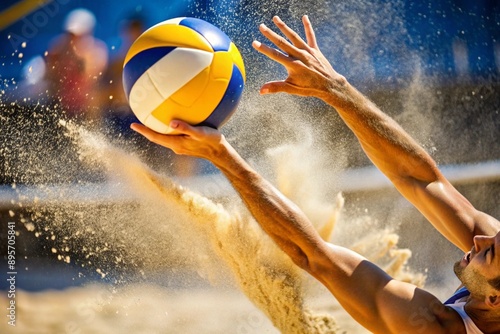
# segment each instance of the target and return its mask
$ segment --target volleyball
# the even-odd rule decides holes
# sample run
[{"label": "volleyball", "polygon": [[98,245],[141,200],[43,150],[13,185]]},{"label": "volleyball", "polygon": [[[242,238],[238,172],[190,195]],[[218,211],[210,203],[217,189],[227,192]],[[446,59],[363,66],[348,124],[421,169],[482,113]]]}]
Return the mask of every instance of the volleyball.
[{"label": "volleyball", "polygon": [[244,86],[246,77],[243,59],[236,46],[227,35],[218,28],[202,19],[184,17],[166,20],[151,27],[137,38],[127,52],[123,67],[123,85],[130,107],[140,122],[157,132],[165,134],[173,132],[168,123],[174,119],[182,120],[192,125],[202,125],[218,128],[228,120],[237,108]]}]

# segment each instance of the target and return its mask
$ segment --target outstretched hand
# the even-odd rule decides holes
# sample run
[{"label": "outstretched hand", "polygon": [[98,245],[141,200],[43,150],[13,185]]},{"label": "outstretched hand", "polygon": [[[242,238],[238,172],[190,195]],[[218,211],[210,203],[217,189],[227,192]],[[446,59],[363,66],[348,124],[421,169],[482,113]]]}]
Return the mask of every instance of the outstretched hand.
[{"label": "outstretched hand", "polygon": [[212,128],[201,126],[195,127],[179,120],[175,120],[170,123],[170,127],[175,130],[175,134],[161,134],[154,131],[141,124],[135,123],[131,124],[131,129],[139,133],[151,141],[155,143],[170,149],[177,154],[190,156],[212,160],[217,157],[223,145],[224,137],[218,130]]},{"label": "outstretched hand", "polygon": [[339,85],[343,85],[345,78],[337,73],[322,53],[318,47],[314,31],[308,17],[304,15],[302,19],[306,37],[306,42],[294,31],[285,24],[279,17],[275,16],[272,20],[286,38],[279,35],[262,23],[259,28],[262,34],[271,42],[275,45],[277,49],[272,48],[257,41],[252,44],[255,49],[269,58],[283,65],[286,69],[288,73],[286,80],[269,82],[263,85],[261,89],[261,94],[282,92],[304,96],[312,96],[323,98],[334,91],[338,89]]}]

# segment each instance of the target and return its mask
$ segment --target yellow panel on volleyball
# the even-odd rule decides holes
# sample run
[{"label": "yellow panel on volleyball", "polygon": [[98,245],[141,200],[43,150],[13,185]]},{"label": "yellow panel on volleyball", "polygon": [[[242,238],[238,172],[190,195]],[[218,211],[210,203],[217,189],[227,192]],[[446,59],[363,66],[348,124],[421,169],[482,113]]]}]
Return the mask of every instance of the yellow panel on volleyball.
[{"label": "yellow panel on volleyball", "polygon": [[207,67],[199,73],[192,79],[170,96],[169,99],[171,99],[180,105],[187,107],[191,107],[202,95],[206,89],[209,84],[210,76],[212,65]]},{"label": "yellow panel on volleyball", "polygon": [[212,46],[208,42],[202,35],[188,27],[177,25],[165,24],[156,26],[143,33],[143,35],[132,44],[126,56],[124,63],[125,64],[133,57],[141,51],[157,47],[187,47],[201,50],[209,52],[213,52]]},{"label": "yellow panel on volleyball", "polygon": [[232,55],[228,52],[225,51],[215,52],[210,68],[211,68],[210,76],[212,80],[221,78],[225,78],[227,79],[231,78],[233,68]]},{"label": "yellow panel on volleyball", "polygon": [[[198,121],[199,114],[194,114],[191,108],[179,104],[171,99],[167,99],[153,111],[150,115],[150,117],[153,117],[162,123],[168,126],[170,122],[174,119],[180,119],[186,122],[191,124],[195,124],[199,123],[204,120]],[[199,113],[200,109],[195,112]]]},{"label": "yellow panel on volleyball", "polygon": [[[174,119],[182,119],[191,124],[199,124],[208,118],[212,112],[219,104],[223,97],[228,85],[228,79],[221,79],[231,77],[232,70],[231,55],[226,52],[216,52],[211,66],[205,71],[203,71],[166,100],[151,113],[152,117],[167,125]],[[200,86],[209,74],[210,78],[209,84],[204,87]],[[193,92],[200,93],[199,97],[193,101]]]},{"label": "yellow panel on volleyball", "polygon": [[240,71],[242,75],[244,83],[246,80],[246,76],[244,62],[242,57],[239,51],[233,42],[232,44],[231,42],[228,52],[231,56],[232,60],[236,66],[237,66]]}]

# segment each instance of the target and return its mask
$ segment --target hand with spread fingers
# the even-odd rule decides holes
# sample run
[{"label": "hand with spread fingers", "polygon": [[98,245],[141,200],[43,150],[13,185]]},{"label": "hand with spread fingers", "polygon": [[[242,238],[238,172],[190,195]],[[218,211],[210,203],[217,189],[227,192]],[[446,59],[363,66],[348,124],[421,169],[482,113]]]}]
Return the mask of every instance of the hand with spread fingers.
[{"label": "hand with spread fingers", "polygon": [[275,16],[272,20],[285,37],[281,36],[263,24],[259,27],[261,33],[278,48],[276,50],[257,41],[253,41],[253,46],[256,50],[284,66],[288,72],[288,76],[286,80],[282,81],[274,81],[264,84],[261,89],[262,94],[283,92],[303,96],[314,96],[320,98],[331,98],[332,93],[337,94],[341,92],[342,88],[345,84],[345,78],[336,72],[320,50],[318,46],[313,28],[309,19],[306,15],[302,17],[306,38],[306,42],[294,31],[283,22],[279,17]]}]

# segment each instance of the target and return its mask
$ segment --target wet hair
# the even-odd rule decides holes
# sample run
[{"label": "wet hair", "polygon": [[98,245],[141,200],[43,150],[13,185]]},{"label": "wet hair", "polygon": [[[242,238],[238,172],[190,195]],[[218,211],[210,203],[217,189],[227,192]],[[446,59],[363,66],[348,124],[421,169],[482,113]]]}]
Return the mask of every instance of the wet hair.
[{"label": "wet hair", "polygon": [[500,276],[497,277],[493,279],[488,280],[488,282],[491,286],[497,290],[499,290],[500,292]]}]

